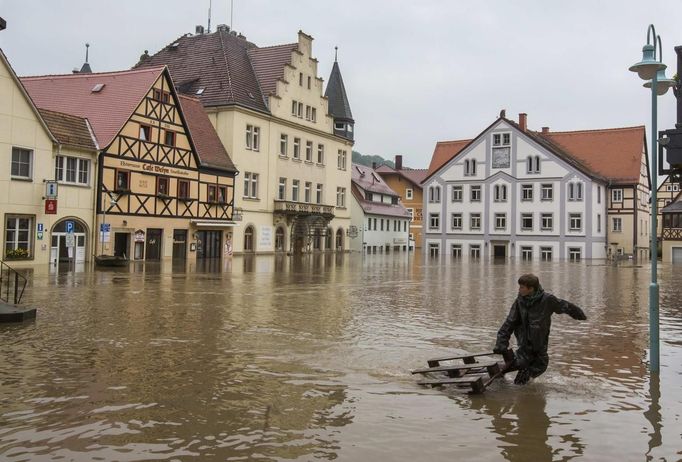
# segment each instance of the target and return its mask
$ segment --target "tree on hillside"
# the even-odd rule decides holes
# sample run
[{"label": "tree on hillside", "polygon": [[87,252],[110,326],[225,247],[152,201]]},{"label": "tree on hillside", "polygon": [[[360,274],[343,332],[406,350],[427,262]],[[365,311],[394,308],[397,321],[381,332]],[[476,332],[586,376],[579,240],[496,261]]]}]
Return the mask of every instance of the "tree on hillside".
[{"label": "tree on hillside", "polygon": [[376,155],[364,155],[356,151],[352,151],[352,162],[369,167],[372,167],[373,162],[378,166],[382,165],[382,164],[390,166],[392,168],[394,168],[394,162],[390,160],[386,160],[380,156]]}]

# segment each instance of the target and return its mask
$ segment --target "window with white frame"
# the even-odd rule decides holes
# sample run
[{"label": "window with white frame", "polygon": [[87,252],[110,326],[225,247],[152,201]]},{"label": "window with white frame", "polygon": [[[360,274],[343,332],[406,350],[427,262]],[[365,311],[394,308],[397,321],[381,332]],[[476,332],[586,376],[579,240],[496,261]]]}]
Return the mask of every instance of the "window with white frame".
[{"label": "window with white frame", "polygon": [[568,201],[582,201],[583,197],[583,184],[579,182],[568,182]]},{"label": "window with white frame", "polygon": [[409,188],[406,188],[405,192],[405,196],[406,200],[410,200],[413,199],[413,189]]},{"label": "window with white frame", "polygon": [[473,230],[480,230],[481,228],[481,214],[479,213],[471,213],[470,216],[470,229]]},{"label": "window with white frame", "polygon": [[497,147],[500,146],[510,146],[511,144],[510,140],[511,138],[511,133],[497,133],[493,134],[493,146]]},{"label": "window with white frame", "polygon": [[412,208],[406,208],[407,211],[409,215],[409,221],[413,221],[414,219],[414,209]]},{"label": "window with white frame", "polygon": [[318,204],[322,204],[323,202],[323,185],[318,183],[316,187],[316,203]]},{"label": "window with white frame", "polygon": [[301,142],[300,138],[296,137],[294,138],[293,147],[293,159],[295,159],[300,160],[300,146]]},{"label": "window with white frame", "polygon": [[615,232],[622,232],[622,218],[618,217],[613,217],[612,220],[612,231]]},{"label": "window with white frame", "polygon": [[473,259],[479,259],[480,257],[480,244],[472,244],[469,246],[470,252],[470,257]]},{"label": "window with white frame", "polygon": [[461,230],[462,228],[462,213],[452,213],[451,218],[451,225],[453,230]]},{"label": "window with white frame", "polygon": [[498,230],[502,230],[506,229],[506,213],[495,213],[495,229]]},{"label": "window with white frame", "polygon": [[311,110],[311,120],[312,122],[316,122],[316,108],[313,107]]},{"label": "window with white frame", "polygon": [[541,200],[546,201],[552,201],[553,199],[553,184],[542,184],[541,187]]},{"label": "window with white frame", "polygon": [[441,190],[440,186],[433,186],[429,187],[429,202],[432,203],[440,203],[440,194]]},{"label": "window with white frame", "polygon": [[462,245],[460,244],[452,244],[451,247],[451,253],[453,258],[461,258],[462,256]]},{"label": "window with white frame", "polygon": [[281,134],[280,139],[280,150],[279,155],[285,157],[288,155],[288,135],[286,134]]},{"label": "window with white frame", "polygon": [[305,160],[307,162],[312,162],[313,158],[313,142],[311,141],[306,141]]},{"label": "window with white frame", "polygon": [[293,180],[292,181],[292,201],[296,201],[295,202],[299,201],[300,180],[295,179]]},{"label": "window with white frame", "polygon": [[303,110],[304,104],[301,102],[299,102],[298,105],[297,117],[302,118],[303,118]]},{"label": "window with white frame", "polygon": [[597,192],[597,203],[600,204],[601,202],[601,194],[602,194],[601,190],[601,186],[598,185]]},{"label": "window with white frame", "polygon": [[32,179],[33,150],[14,147],[12,149],[11,168],[10,170],[12,178],[23,179]]},{"label": "window with white frame", "polygon": [[479,185],[475,186],[471,186],[470,189],[470,201],[473,202],[480,202],[481,200],[481,187],[482,186]]},{"label": "window with white frame", "polygon": [[286,200],[286,191],[287,179],[283,177],[279,177],[278,194],[278,200]]},{"label": "window with white frame", "polygon": [[497,202],[506,202],[507,200],[507,186],[503,184],[501,185],[495,185],[494,188],[494,201]]},{"label": "window with white frame", "polygon": [[533,257],[533,250],[531,246],[522,246],[521,249],[521,257],[523,261],[532,261]]},{"label": "window with white frame", "polygon": [[475,159],[471,159],[469,160],[465,160],[465,170],[464,175],[467,176],[475,176],[476,174],[476,161]]},{"label": "window with white frame", "polygon": [[5,222],[5,245],[4,258],[31,258],[33,255],[33,248],[32,239],[34,227],[33,223],[34,219],[33,216],[25,215],[6,215]]},{"label": "window with white frame", "polygon": [[337,187],[337,207],[345,207],[345,202],[346,188],[344,187]]},{"label": "window with white frame", "polygon": [[308,105],[306,105],[305,110],[305,118],[306,120],[310,120],[311,118],[311,107]]},{"label": "window with white frame", "polygon": [[432,230],[437,230],[439,227],[439,222],[440,214],[438,213],[430,213],[429,216],[429,229]]},{"label": "window with white frame", "polygon": [[601,214],[597,214],[597,232],[600,233],[601,233],[601,226],[602,228],[601,219]]},{"label": "window with white frame", "polygon": [[578,213],[570,213],[569,216],[569,230],[572,231],[580,231],[582,228],[582,214]]},{"label": "window with white frame", "polygon": [[521,229],[525,231],[532,231],[533,229],[533,214],[531,213],[521,213]]},{"label": "window with white frame", "polygon": [[304,202],[309,203],[311,202],[311,194],[312,182],[305,182],[304,189]]},{"label": "window with white frame", "polygon": [[581,248],[575,247],[570,247],[568,248],[569,260],[571,262],[579,262],[581,259],[581,255],[582,253]]},{"label": "window with white frame", "polygon": [[324,145],[320,143],[319,145],[318,143],[317,156],[317,163],[321,165],[323,165],[325,163],[324,154]]},{"label": "window with white frame", "polygon": [[338,150],[337,157],[337,168],[341,170],[346,170],[346,165],[347,159],[346,161],[347,156],[347,152],[344,150]]},{"label": "window with white frame", "polygon": [[55,179],[60,182],[84,185],[88,185],[89,183],[90,160],[81,158],[65,156],[56,156],[55,161]]},{"label": "window with white frame", "polygon": [[526,159],[526,172],[529,174],[535,174],[540,173],[540,157],[538,156],[528,156]]},{"label": "window with white frame", "polygon": [[612,202],[616,203],[620,203],[623,202],[623,190],[621,189],[613,189],[611,192],[611,198]]},{"label": "window with white frame", "polygon": [[247,198],[258,199],[258,185],[259,173],[245,172],[244,175],[244,197]]},{"label": "window with white frame", "polygon": [[540,253],[541,261],[552,261],[553,254],[552,247],[540,247]]},{"label": "window with white frame", "polygon": [[292,102],[292,114],[293,116],[297,116],[298,108],[298,102],[294,100]]},{"label": "window with white frame", "polygon": [[259,151],[260,139],[260,128],[256,126],[247,124],[246,127],[246,149],[255,151]]},{"label": "window with white frame", "polygon": [[457,186],[452,186],[452,202],[462,202],[463,194],[463,190],[461,185],[455,185]]},{"label": "window with white frame", "polygon": [[541,213],[541,230],[546,231],[552,231],[553,229],[553,214],[551,213]]},{"label": "window with white frame", "polygon": [[521,185],[521,197],[522,201],[532,201],[533,199],[533,185],[531,184],[525,184]]}]

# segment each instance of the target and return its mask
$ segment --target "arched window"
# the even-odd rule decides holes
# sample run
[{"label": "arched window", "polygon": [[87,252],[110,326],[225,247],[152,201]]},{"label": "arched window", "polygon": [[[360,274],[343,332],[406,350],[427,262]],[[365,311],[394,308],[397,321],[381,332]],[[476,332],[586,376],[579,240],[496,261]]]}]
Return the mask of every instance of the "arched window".
[{"label": "arched window", "polygon": [[253,252],[254,250],[254,240],[255,234],[253,226],[249,226],[245,229],[244,236],[244,252]]},{"label": "arched window", "polygon": [[540,173],[540,158],[539,156],[535,156],[534,161],[535,161],[534,166],[534,172],[536,173]]},{"label": "arched window", "polygon": [[528,156],[526,160],[527,166],[527,173],[533,173],[533,158],[530,156]]},{"label": "arched window", "polygon": [[280,226],[279,228],[278,226],[275,235],[275,251],[281,252],[285,250],[285,232],[284,228]]},{"label": "arched window", "polygon": [[336,233],[335,248],[338,252],[343,250],[343,229],[339,228]]}]

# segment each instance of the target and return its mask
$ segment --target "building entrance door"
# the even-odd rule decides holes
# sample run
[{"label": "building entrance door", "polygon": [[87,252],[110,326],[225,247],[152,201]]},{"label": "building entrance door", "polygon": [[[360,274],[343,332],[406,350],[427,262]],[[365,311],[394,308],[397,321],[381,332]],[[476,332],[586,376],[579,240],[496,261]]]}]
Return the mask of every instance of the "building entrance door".
[{"label": "building entrance door", "polygon": [[145,252],[146,256],[146,260],[150,260],[157,261],[161,259],[162,237],[163,231],[162,229],[148,228],[146,235],[146,247]]},{"label": "building entrance door", "polygon": [[506,258],[506,245],[502,244],[497,244],[493,246],[493,257],[497,259],[498,258]]},{"label": "building entrance door", "polygon": [[51,233],[51,244],[50,261],[53,263],[70,261],[68,250],[66,243],[66,221],[73,221],[73,230],[75,247],[72,254],[76,263],[81,263],[85,261],[86,251],[85,253],[86,240],[85,228],[78,220],[63,220],[55,225]]},{"label": "building entrance door", "polygon": [[207,231],[203,230],[197,232],[197,259],[221,258],[221,245],[222,231]]},{"label": "building entrance door", "polygon": [[114,255],[120,257],[128,258],[130,254],[130,234],[126,233],[116,232],[114,235]]},{"label": "building entrance door", "polygon": [[175,260],[182,260],[186,259],[187,249],[187,230],[181,229],[175,229],[173,232],[173,253],[172,258]]}]

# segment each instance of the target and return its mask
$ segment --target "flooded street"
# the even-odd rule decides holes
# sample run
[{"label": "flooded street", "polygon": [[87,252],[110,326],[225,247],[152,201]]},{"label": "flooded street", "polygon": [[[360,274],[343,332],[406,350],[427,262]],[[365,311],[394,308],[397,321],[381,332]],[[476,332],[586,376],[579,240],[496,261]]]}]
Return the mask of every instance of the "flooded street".
[{"label": "flooded street", "polygon": [[[480,460],[682,460],[682,268],[663,265],[658,268],[661,294],[661,381],[651,381],[647,370],[649,265],[610,267],[601,263],[477,262],[398,255],[316,255],[295,259],[291,257],[235,258],[229,268],[176,268],[171,265],[140,265],[121,270],[47,273],[36,270],[23,303],[40,308],[36,322],[23,325],[0,325],[0,461],[271,460],[413,461]],[[555,314],[550,339],[548,371],[525,388],[513,385],[513,374],[492,386],[484,395],[471,396],[457,389],[420,388],[409,370],[425,366],[427,357],[489,350],[516,294],[518,275],[535,271],[545,289],[584,308],[589,320],[583,323]]]}]

